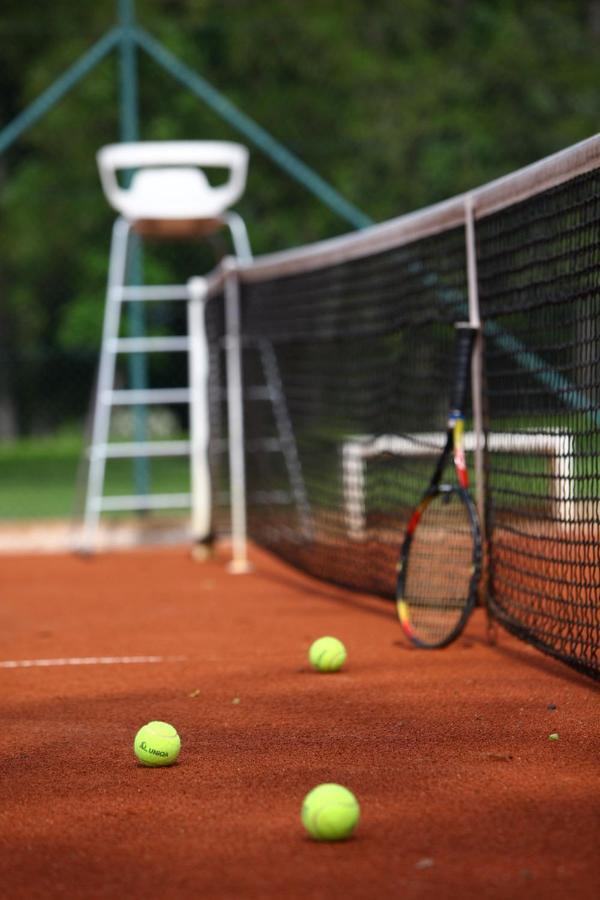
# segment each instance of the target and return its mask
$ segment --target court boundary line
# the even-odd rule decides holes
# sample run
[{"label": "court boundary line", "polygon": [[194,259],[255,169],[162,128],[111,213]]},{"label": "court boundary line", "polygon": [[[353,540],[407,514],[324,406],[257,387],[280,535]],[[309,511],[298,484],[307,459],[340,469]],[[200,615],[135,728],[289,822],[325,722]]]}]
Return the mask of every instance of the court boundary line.
[{"label": "court boundary line", "polygon": [[186,656],[170,656],[148,655],[146,656],[111,656],[77,657],[46,658],[18,660],[6,660],[0,661],[0,669],[39,668],[72,666],[93,665],[118,665],[141,664],[153,664],[165,662],[173,662],[186,660]]}]

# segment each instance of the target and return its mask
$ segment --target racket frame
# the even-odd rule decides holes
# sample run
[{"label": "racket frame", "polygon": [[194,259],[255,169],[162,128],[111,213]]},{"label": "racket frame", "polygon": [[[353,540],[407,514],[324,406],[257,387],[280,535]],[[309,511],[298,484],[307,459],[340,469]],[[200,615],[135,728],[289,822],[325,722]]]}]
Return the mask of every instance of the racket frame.
[{"label": "racket frame", "polygon": [[[429,484],[410,517],[401,549],[397,569],[396,600],[397,614],[404,633],[413,645],[426,649],[440,648],[448,645],[460,635],[476,603],[482,563],[482,539],[478,513],[469,491],[469,480],[464,448],[464,412],[468,387],[471,356],[474,342],[478,330],[469,323],[455,323],[457,335],[454,368],[454,379],[447,425],[446,441],[436,464]],[[422,516],[433,500],[440,496],[450,498],[455,494],[466,508],[472,535],[471,573],[462,613],[456,625],[442,640],[430,643],[421,639],[411,624],[410,604],[404,597],[412,542]],[[442,476],[452,455],[458,486],[442,482]]]}]

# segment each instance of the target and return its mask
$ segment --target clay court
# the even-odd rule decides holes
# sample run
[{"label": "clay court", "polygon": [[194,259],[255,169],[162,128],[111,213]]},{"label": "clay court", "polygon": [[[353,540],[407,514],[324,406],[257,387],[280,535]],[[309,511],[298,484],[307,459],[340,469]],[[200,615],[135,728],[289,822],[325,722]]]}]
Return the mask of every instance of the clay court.
[{"label": "clay court", "polygon": [[[595,683],[500,631],[496,647],[488,645],[484,614],[477,610],[461,639],[444,651],[412,650],[403,640],[390,603],[316,582],[255,549],[253,574],[229,575],[224,551],[208,563],[198,564],[184,547],[109,553],[86,559],[70,555],[5,556],[0,563],[2,720],[0,867],[1,896],[16,898],[100,897],[316,898],[595,898],[600,894],[598,756],[598,693]],[[353,838],[324,845],[308,838],[299,819],[303,797],[313,786],[331,780],[348,786],[359,799],[363,816]],[[137,764],[131,747],[136,730],[152,718],[173,723],[184,745],[176,766],[153,770]],[[335,634],[347,644],[348,660],[342,671],[329,676],[311,671],[306,656],[311,641],[324,634]]]}]

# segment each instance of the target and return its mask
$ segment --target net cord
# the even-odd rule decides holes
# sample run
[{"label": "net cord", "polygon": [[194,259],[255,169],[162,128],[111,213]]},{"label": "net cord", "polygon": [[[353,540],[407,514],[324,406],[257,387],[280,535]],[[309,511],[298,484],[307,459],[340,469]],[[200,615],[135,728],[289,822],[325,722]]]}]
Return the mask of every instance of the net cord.
[{"label": "net cord", "polygon": [[588,139],[522,169],[473,190],[425,208],[361,230],[293,249],[255,257],[252,263],[239,265],[240,277],[244,282],[261,281],[315,270],[398,247],[464,224],[466,196],[471,195],[475,221],[529,198],[584,173],[600,167],[600,133]]}]

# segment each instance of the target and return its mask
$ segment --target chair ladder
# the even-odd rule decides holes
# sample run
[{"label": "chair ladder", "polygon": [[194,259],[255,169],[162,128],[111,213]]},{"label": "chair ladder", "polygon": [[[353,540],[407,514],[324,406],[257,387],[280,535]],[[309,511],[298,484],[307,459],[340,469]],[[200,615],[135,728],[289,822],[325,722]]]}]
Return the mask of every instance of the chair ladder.
[{"label": "chair ladder", "polygon": [[191,456],[191,440],[109,442],[111,414],[114,407],[165,404],[192,404],[191,387],[143,389],[115,389],[116,360],[119,354],[137,352],[191,352],[191,336],[141,337],[119,338],[122,309],[124,302],[189,301],[188,285],[126,286],[128,246],[131,226],[121,217],[115,223],[112,239],[102,341],[94,409],[91,442],[88,454],[88,473],[82,549],[89,552],[95,547],[101,513],[109,511],[142,511],[168,509],[190,509],[192,501],[191,492],[104,496],[106,464],[107,459]]}]

